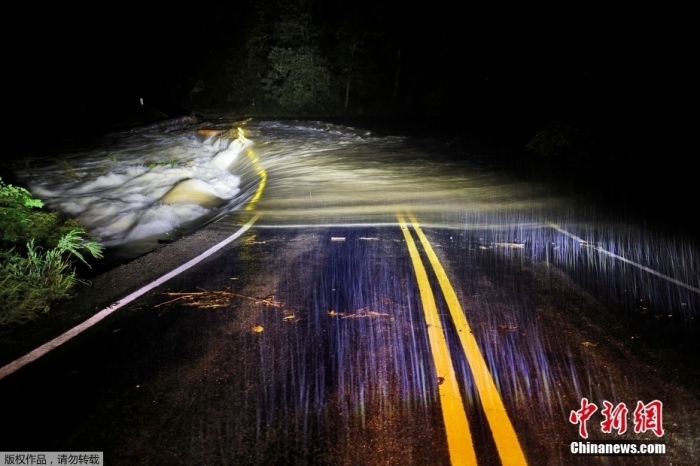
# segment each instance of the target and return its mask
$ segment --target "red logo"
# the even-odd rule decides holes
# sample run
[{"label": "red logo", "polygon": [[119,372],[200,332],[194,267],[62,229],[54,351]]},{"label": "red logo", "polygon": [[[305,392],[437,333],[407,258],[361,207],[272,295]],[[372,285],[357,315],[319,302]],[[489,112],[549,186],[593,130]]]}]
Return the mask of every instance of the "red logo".
[{"label": "red logo", "polygon": [[625,433],[627,429],[627,417],[628,409],[624,403],[619,403],[613,410],[613,404],[607,401],[603,401],[604,407],[601,413],[606,418],[601,423],[601,431],[604,433],[611,433],[613,429],[617,430],[619,436]]},{"label": "red logo", "polygon": [[[657,399],[647,404],[639,400],[633,414],[634,420],[634,433],[643,433],[650,430],[658,437],[665,435],[662,424],[662,402]],[[627,416],[629,411],[625,404],[621,402],[614,406],[610,401],[603,401],[603,408],[601,412],[604,418],[601,424],[601,432],[609,434],[616,430],[618,435],[624,434],[627,430]],[[597,405],[589,402],[587,398],[582,398],[580,410],[570,412],[569,420],[573,425],[579,424],[579,435],[583,438],[588,438],[587,422],[598,409]]]},{"label": "red logo", "polygon": [[658,400],[655,400],[645,405],[640,401],[637,402],[637,406],[634,412],[634,433],[641,433],[650,430],[658,437],[663,436],[664,432],[662,425],[662,402]]},{"label": "red logo", "polygon": [[598,407],[594,403],[589,403],[587,398],[582,398],[581,403],[581,409],[577,411],[571,411],[569,419],[572,424],[579,424],[579,435],[583,438],[588,438],[588,434],[586,424],[587,420],[597,411]]}]

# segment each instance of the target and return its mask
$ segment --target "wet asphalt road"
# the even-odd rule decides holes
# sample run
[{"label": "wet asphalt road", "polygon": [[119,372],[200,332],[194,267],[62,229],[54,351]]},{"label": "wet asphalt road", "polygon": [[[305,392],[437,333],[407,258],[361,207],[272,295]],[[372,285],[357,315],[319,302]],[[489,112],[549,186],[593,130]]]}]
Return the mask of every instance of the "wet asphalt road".
[{"label": "wet asphalt road", "polygon": [[[262,221],[220,252],[135,300],[80,335],[0,381],[3,424],[0,451],[104,451],[108,464],[432,464],[452,464],[440,388],[444,381],[437,372],[416,271],[400,226],[367,227],[267,228]],[[619,317],[624,302],[607,299],[604,288],[612,286],[609,277],[580,274],[556,261],[556,249],[529,244],[496,246],[484,232],[423,228],[452,285],[497,388],[528,464],[692,464],[700,451],[700,405],[691,362],[679,350],[657,350]],[[93,285],[53,315],[53,326],[42,333],[12,333],[3,337],[3,365],[31,349],[38,338],[47,339],[194,256],[237,230],[246,219],[234,214],[178,242],[93,280]],[[464,354],[445,296],[415,229],[410,229],[430,284],[468,421],[471,443],[464,431],[456,434],[472,445],[478,464],[501,464],[497,436],[502,427],[491,425],[468,358]],[[630,410],[630,431],[621,435],[600,432],[600,410],[589,422],[590,440],[666,444],[666,455],[586,457],[570,454],[570,443],[581,439],[569,416],[585,396],[602,406],[602,400],[625,403]],[[631,432],[631,413],[637,401],[662,400],[665,436]],[[594,255],[580,254],[578,270],[587,270],[580,262],[600,260]],[[553,244],[570,241],[552,231]]]}]

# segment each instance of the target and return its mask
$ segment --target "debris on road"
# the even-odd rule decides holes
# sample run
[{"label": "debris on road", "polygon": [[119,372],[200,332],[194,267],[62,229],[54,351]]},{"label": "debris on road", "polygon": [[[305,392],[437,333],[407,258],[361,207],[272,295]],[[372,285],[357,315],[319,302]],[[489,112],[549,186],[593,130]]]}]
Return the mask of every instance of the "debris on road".
[{"label": "debris on road", "polygon": [[342,319],[353,318],[360,318],[383,317],[388,317],[392,320],[394,319],[387,313],[382,313],[370,310],[369,308],[362,308],[355,311],[355,313],[345,313],[337,312],[333,310],[328,311],[328,315],[332,317],[338,317]]},{"label": "debris on road", "polygon": [[168,296],[175,296],[175,298],[165,302],[157,304],[153,307],[160,307],[180,301],[185,305],[203,308],[217,308],[230,306],[232,298],[241,298],[253,301],[253,305],[262,305],[283,308],[282,302],[274,300],[274,295],[269,295],[263,298],[247,296],[231,292],[230,290],[212,291],[203,290],[196,292],[170,292],[162,293]]},{"label": "debris on road", "polygon": [[195,306],[201,308],[215,308],[226,307],[230,305],[231,298],[234,294],[226,290],[220,291],[181,292],[172,292],[162,293],[168,296],[175,296],[175,298],[165,302],[155,305],[154,307],[164,306],[179,301],[184,305]]},{"label": "debris on road", "polygon": [[510,248],[516,249],[514,248],[524,248],[525,244],[523,243],[517,243],[501,242],[497,242],[493,244],[497,247]]}]

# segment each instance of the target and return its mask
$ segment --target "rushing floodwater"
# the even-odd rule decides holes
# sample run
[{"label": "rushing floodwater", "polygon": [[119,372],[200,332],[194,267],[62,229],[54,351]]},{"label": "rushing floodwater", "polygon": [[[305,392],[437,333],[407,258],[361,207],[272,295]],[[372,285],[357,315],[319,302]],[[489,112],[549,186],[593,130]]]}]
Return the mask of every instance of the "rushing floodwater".
[{"label": "rushing floodwater", "polygon": [[[318,226],[332,224],[396,224],[396,212],[413,212],[424,225],[454,229],[471,236],[484,247],[507,245],[526,248],[537,258],[558,262],[583,275],[609,273],[634,279],[643,300],[688,316],[693,315],[700,289],[698,255],[690,243],[660,236],[617,219],[606,219],[585,205],[551,195],[547,189],[495,171],[481,162],[488,154],[467,151],[452,140],[431,140],[378,135],[368,131],[321,122],[273,121],[240,122],[221,120],[197,124],[183,119],[106,137],[99,143],[57,158],[31,160],[22,174],[33,193],[49,206],[77,218],[116,255],[126,259],[147,252],[229,212],[244,208],[259,191],[263,193],[254,208],[263,215],[257,226]],[[613,295],[623,291],[619,282],[609,282]],[[658,272],[651,275],[644,267]]]},{"label": "rushing floodwater", "polygon": [[[237,123],[229,121],[188,126],[180,119],[172,124],[107,137],[98,144],[56,158],[29,161],[28,169],[19,174],[28,182],[32,192],[49,206],[76,218],[89,228],[89,232],[109,248],[132,249],[134,255],[161,241],[171,240],[224,213],[241,208],[250,200],[261,180],[260,169],[266,170],[268,182],[258,209],[264,213],[264,223],[301,224],[375,222],[395,223],[395,212],[406,208],[423,215],[423,220],[438,223],[463,223],[465,212],[476,214],[514,209],[528,214],[543,207],[535,189],[523,183],[508,181],[476,166],[450,162],[447,156],[451,148],[435,142],[423,147],[399,137],[374,136],[370,132],[318,122],[255,122],[244,127],[247,138],[238,138]],[[557,202],[547,198],[546,202],[550,209]]]}]

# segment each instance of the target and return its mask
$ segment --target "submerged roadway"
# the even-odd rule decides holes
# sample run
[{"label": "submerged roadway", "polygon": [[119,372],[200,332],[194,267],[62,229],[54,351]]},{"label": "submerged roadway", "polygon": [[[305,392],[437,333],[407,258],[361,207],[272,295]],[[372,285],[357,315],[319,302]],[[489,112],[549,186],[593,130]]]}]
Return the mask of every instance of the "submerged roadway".
[{"label": "submerged roadway", "polygon": [[[94,278],[32,330],[19,328],[1,338],[0,400],[3,423],[1,451],[101,451],[107,464],[259,465],[266,464],[429,465],[694,464],[700,456],[700,404],[692,359],[673,347],[658,348],[625,316],[641,307],[611,293],[642,285],[693,298],[700,289],[581,237],[594,232],[546,221],[519,226],[517,237],[500,236],[491,224],[448,229],[421,216],[426,209],[405,203],[380,221],[322,221],[299,225],[267,215],[285,196],[275,196],[274,176],[265,173],[270,199],[263,182],[249,205],[174,243]],[[652,454],[585,455],[588,445],[597,443],[655,449]]]}]

